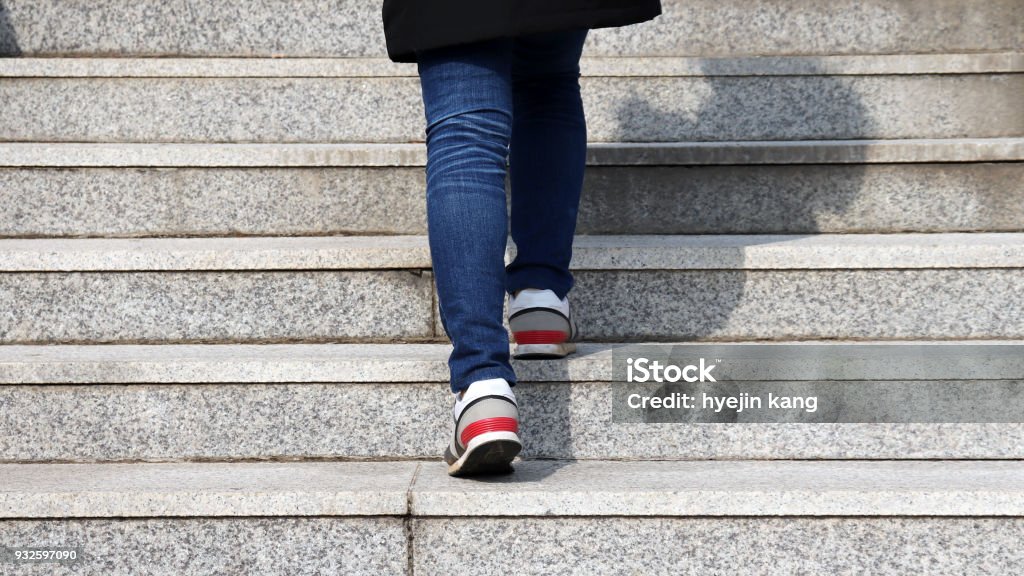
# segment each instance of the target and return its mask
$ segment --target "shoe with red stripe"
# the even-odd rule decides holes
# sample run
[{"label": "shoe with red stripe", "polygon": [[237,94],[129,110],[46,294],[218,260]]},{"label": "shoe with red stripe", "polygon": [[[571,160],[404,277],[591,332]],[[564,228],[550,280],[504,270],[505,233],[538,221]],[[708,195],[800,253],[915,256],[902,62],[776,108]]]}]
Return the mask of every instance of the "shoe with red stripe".
[{"label": "shoe with red stripe", "polygon": [[519,434],[519,415],[516,399],[507,381],[501,377],[473,382],[460,399],[457,394],[453,412],[455,427],[454,436],[444,455],[450,476],[464,476],[512,472],[511,462],[523,448]]},{"label": "shoe with red stripe", "polygon": [[578,329],[571,313],[567,296],[561,299],[550,289],[526,288],[518,291],[510,297],[509,308],[509,324],[515,344],[512,357],[523,359],[561,358],[575,351],[578,338]]}]

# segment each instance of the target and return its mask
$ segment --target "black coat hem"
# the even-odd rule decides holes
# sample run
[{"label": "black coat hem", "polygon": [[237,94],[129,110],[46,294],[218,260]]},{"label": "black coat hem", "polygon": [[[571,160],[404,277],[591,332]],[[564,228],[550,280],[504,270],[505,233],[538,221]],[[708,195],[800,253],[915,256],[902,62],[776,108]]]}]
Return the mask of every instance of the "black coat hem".
[{"label": "black coat hem", "polygon": [[388,56],[391,61],[398,63],[413,63],[417,61],[415,52],[440,47],[498,38],[582,28],[592,29],[630,25],[650,20],[662,13],[660,0],[630,0],[627,7],[600,9],[582,6],[574,10],[554,9],[549,13],[513,21],[497,18],[480,25],[470,26],[465,22],[445,23],[448,27],[442,27],[425,22],[426,18],[410,6],[423,6],[423,0],[411,0],[412,4],[405,3],[401,0],[389,0],[384,3],[383,17]]}]

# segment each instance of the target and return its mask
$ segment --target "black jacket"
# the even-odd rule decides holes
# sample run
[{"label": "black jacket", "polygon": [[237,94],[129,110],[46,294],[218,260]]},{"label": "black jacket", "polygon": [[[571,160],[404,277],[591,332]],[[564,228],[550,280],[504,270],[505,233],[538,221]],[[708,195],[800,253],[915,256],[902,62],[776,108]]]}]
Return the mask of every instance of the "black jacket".
[{"label": "black jacket", "polygon": [[649,20],[661,14],[660,0],[384,0],[382,14],[388,57],[395,62],[416,62],[415,51],[431,48],[488,39],[574,28],[597,28],[623,26]]}]

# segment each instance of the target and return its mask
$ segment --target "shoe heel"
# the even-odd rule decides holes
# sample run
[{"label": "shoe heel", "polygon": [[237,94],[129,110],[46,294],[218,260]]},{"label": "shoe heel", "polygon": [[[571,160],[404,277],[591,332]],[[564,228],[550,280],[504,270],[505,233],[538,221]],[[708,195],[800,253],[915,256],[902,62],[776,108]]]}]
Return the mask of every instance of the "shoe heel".
[{"label": "shoe heel", "polygon": [[454,461],[449,460],[448,474],[452,476],[469,476],[495,474],[505,474],[513,471],[512,462],[522,449],[522,443],[517,434],[512,432],[495,432],[483,434],[473,440],[461,458]]}]

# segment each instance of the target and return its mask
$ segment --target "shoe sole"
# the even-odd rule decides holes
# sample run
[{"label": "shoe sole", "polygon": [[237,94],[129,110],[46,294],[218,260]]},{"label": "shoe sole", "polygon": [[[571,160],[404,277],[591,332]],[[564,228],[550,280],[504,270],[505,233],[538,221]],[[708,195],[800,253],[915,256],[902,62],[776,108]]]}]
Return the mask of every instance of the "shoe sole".
[{"label": "shoe sole", "polygon": [[543,359],[562,358],[576,351],[576,346],[574,342],[566,342],[555,344],[517,344],[512,354],[514,358],[521,359]]},{"label": "shoe sole", "polygon": [[482,435],[474,440],[460,458],[456,459],[449,446],[445,450],[445,461],[449,464],[448,474],[452,476],[466,476],[496,474],[505,474],[515,471],[510,462],[522,451],[522,444],[517,435],[511,432],[494,432]]}]

